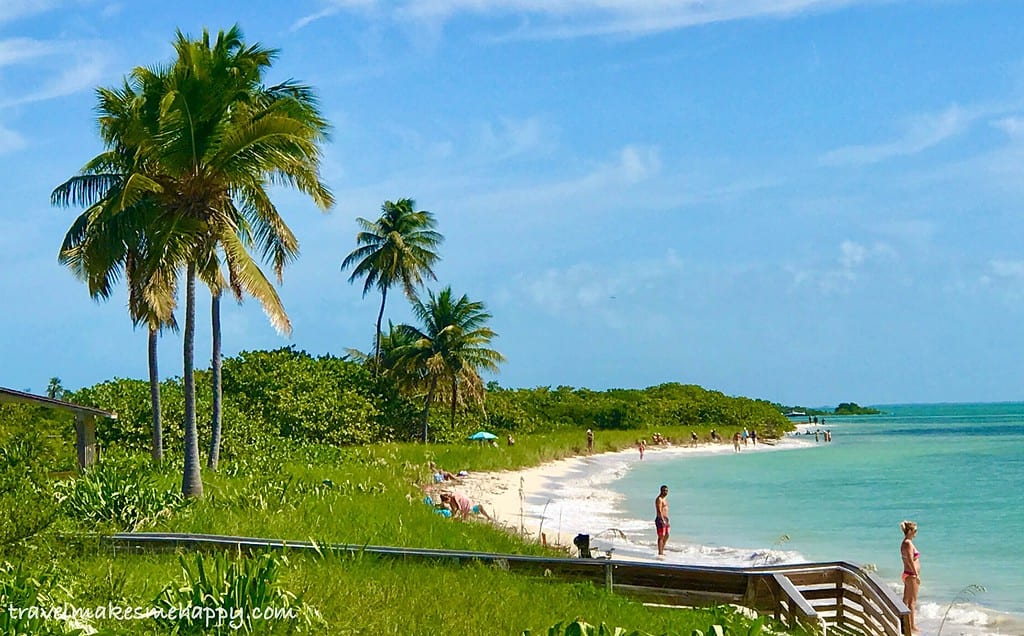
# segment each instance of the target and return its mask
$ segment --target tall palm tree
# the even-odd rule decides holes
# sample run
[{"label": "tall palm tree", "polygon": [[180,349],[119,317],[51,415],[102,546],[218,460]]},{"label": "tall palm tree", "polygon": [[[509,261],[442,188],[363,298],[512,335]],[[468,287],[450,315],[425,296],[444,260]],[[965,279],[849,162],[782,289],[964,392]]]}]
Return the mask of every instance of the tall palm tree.
[{"label": "tall palm tree", "polygon": [[[333,204],[333,197],[318,176],[322,142],[326,141],[328,128],[310,88],[292,81],[265,88],[261,79],[278,52],[246,43],[238,26],[219,34],[213,43],[207,30],[199,40],[190,40],[179,32],[175,44],[177,59],[169,74],[163,131],[167,140],[160,149],[158,164],[165,169],[177,191],[178,214],[206,224],[206,239],[196,246],[186,280],[187,290],[197,274],[209,282],[215,296],[224,288],[220,281],[218,255],[222,255],[232,289],[240,296],[242,291],[260,300],[273,325],[282,333],[291,329],[276,291],[246,249],[257,246],[272,262],[280,280],[284,265],[298,255],[297,241],[282,219],[267,190],[271,182],[289,184],[310,197],[324,211]],[[188,438],[183,492],[201,494],[196,441]],[[186,377],[186,402],[193,401],[191,412],[186,403],[186,438],[194,437],[194,378]],[[216,421],[211,450],[212,465],[216,460],[221,426]],[[195,310],[186,303],[186,348],[193,346],[187,325]]]},{"label": "tall palm tree", "polygon": [[452,426],[460,396],[482,402],[484,387],[478,371],[498,372],[498,363],[505,361],[502,354],[489,348],[492,339],[498,335],[485,324],[492,318],[481,302],[472,301],[465,295],[455,300],[450,287],[445,287],[437,295],[429,291],[425,302],[418,299],[413,301],[413,312],[423,327],[404,325],[399,328],[407,332],[403,338],[412,343],[400,348],[397,355],[405,369],[418,373],[426,387],[423,420],[423,442],[429,439],[428,422],[430,408],[440,382],[447,382],[450,393]]},{"label": "tall palm tree", "polygon": [[[194,364],[195,286],[197,277],[211,285],[214,295],[227,286],[260,299],[274,327],[285,332],[290,328],[278,295],[247,250],[258,246],[280,274],[285,263],[297,254],[297,242],[272,203],[267,188],[272,183],[289,185],[308,195],[324,211],[332,205],[334,199],[319,177],[319,162],[328,127],[309,88],[291,81],[267,88],[261,84],[263,72],[270,66],[277,51],[245,45],[237,25],[212,41],[207,31],[196,41],[178,32],[174,45],[178,58],[168,68],[135,68],[122,89],[137,106],[141,122],[135,129],[129,173],[118,180],[94,179],[93,183],[71,187],[71,199],[95,191],[111,198],[110,222],[129,223],[168,237],[167,263],[185,270],[185,312],[183,355],[185,465],[181,490],[188,496],[202,496],[195,408]],[[88,176],[105,163],[97,157],[82,172]],[[156,214],[148,225],[138,223],[146,210]],[[226,284],[220,272],[222,258],[229,274]]]},{"label": "tall palm tree", "polygon": [[416,298],[416,287],[422,285],[424,277],[437,280],[432,268],[439,259],[436,249],[443,241],[443,236],[434,230],[437,221],[429,211],[414,211],[415,201],[406,197],[394,202],[384,201],[379,219],[372,222],[360,217],[356,221],[362,229],[356,236],[357,247],[342,261],[342,270],[353,268],[349,283],[364,277],[363,297],[374,287],[380,290],[382,299],[376,323],[374,351],[375,374],[380,367],[381,357],[382,322],[388,290],[400,283],[410,301]]},{"label": "tall palm tree", "polygon": [[108,299],[122,273],[127,277],[130,315],[135,326],[146,324],[148,329],[148,358],[152,420],[152,455],[155,462],[163,461],[163,447],[157,347],[158,334],[165,328],[177,329],[174,318],[176,275],[173,264],[165,267],[166,252],[172,245],[163,240],[168,237],[146,226],[155,219],[155,211],[146,200],[137,200],[127,193],[130,189],[129,178],[138,159],[138,133],[141,128],[140,100],[127,84],[121,89],[99,89],[100,130],[108,150],[90,162],[82,172],[55,189],[51,196],[54,206],[85,205],[87,210],[76,219],[63,242],[58,259],[89,285],[89,294],[96,300]]}]

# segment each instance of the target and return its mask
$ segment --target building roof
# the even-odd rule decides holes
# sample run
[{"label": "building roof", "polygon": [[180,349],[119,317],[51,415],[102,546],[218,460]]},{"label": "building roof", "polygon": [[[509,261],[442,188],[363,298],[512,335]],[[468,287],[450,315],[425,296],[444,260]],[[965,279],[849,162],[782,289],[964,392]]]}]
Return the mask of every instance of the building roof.
[{"label": "building roof", "polygon": [[116,414],[92,407],[79,405],[64,401],[6,388],[0,386],[0,402],[15,402],[47,407],[72,412],[76,414],[90,415],[114,419],[118,418]]}]

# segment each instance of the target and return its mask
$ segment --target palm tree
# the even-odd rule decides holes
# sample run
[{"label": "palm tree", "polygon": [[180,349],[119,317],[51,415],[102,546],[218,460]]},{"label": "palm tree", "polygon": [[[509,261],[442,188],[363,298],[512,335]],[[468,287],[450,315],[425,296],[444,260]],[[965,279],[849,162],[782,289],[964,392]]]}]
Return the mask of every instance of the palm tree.
[{"label": "palm tree", "polygon": [[[177,331],[178,327],[174,314],[176,299],[177,273],[172,266],[169,270],[161,269],[162,264],[157,256],[151,257],[146,263],[146,256],[129,251],[126,270],[129,292],[129,312],[135,327],[145,324],[148,332],[148,363],[152,418],[152,437],[151,454],[155,463],[163,463],[163,439],[157,344],[160,333],[165,329]],[[140,259],[144,264],[139,266]]]},{"label": "palm tree", "polygon": [[97,300],[108,299],[117,280],[124,274],[128,280],[129,310],[134,325],[146,324],[149,332],[148,355],[152,420],[152,457],[159,463],[163,457],[162,427],[157,350],[158,334],[165,328],[177,329],[174,318],[176,275],[173,265],[165,267],[166,250],[172,245],[162,240],[167,236],[147,226],[155,220],[155,211],[146,200],[137,200],[129,194],[131,187],[129,180],[137,159],[141,113],[136,93],[126,84],[121,90],[98,89],[101,134],[109,150],[94,159],[79,174],[55,189],[50,198],[54,205],[64,206],[81,204],[88,208],[75,221],[65,237],[59,256],[60,262],[68,266],[76,276],[88,283],[90,295]]},{"label": "palm tree", "polygon": [[384,201],[379,219],[372,222],[360,217],[356,221],[363,230],[357,234],[356,241],[359,246],[343,260],[342,271],[354,267],[348,282],[364,277],[363,297],[374,287],[381,291],[382,300],[376,323],[374,352],[375,374],[380,367],[382,333],[381,328],[388,290],[400,283],[410,301],[416,298],[416,287],[422,285],[424,277],[436,279],[432,268],[440,258],[435,250],[443,241],[443,236],[433,230],[437,221],[429,211],[414,211],[415,201],[406,197],[394,202]]},{"label": "palm tree", "polygon": [[450,286],[436,294],[428,291],[426,302],[413,300],[413,311],[423,328],[405,325],[399,327],[407,333],[402,337],[413,342],[400,348],[397,355],[401,367],[418,375],[426,387],[423,421],[423,442],[428,442],[428,425],[429,411],[440,381],[447,382],[450,393],[452,426],[454,422],[457,403],[462,396],[482,403],[484,389],[479,370],[497,372],[499,363],[504,361],[502,354],[489,348],[491,340],[498,335],[485,325],[492,317],[481,302],[471,301],[466,295],[454,300]]},{"label": "palm tree", "polygon": [[[160,149],[158,162],[176,188],[177,214],[206,224],[205,240],[196,245],[187,271],[186,290],[193,289],[197,273],[210,284],[215,297],[225,287],[220,280],[220,255],[229,273],[228,285],[240,298],[242,290],[260,301],[275,328],[286,333],[291,329],[276,291],[246,249],[257,246],[272,262],[280,280],[284,265],[298,255],[298,242],[284,223],[266,188],[273,182],[290,185],[309,196],[324,211],[333,204],[333,197],[318,177],[322,143],[326,141],[328,126],[309,87],[291,81],[267,88],[262,85],[262,75],[276,56],[276,51],[244,44],[239,27],[219,33],[214,43],[205,29],[201,40],[190,40],[179,32],[175,46],[178,57],[168,76],[167,115],[161,117],[167,140]],[[186,376],[186,419],[186,474],[183,479],[183,492],[201,492],[194,418],[194,379],[189,368]],[[220,435],[219,421],[214,423],[211,464],[215,466]],[[191,349],[193,341],[187,323],[194,318],[194,306],[186,306],[186,348]]]},{"label": "palm tree", "polygon": [[[238,26],[219,34],[212,44],[207,30],[199,40],[191,40],[179,31],[174,44],[178,59],[166,69],[135,68],[122,90],[139,112],[139,125],[125,127],[134,132],[128,173],[116,179],[99,178],[98,173],[109,161],[98,156],[82,172],[94,181],[70,186],[70,199],[79,200],[86,194],[103,196],[112,204],[96,213],[108,221],[148,228],[171,248],[164,252],[166,267],[185,268],[185,318],[183,344],[185,464],[181,489],[186,496],[202,496],[195,408],[194,364],[195,284],[198,277],[209,285],[215,295],[227,287],[259,298],[275,328],[286,333],[290,327],[275,289],[246,249],[257,246],[273,262],[279,277],[285,263],[297,255],[297,242],[281,218],[266,189],[272,183],[289,185],[310,196],[321,209],[330,208],[334,199],[319,178],[319,162],[328,127],[309,88],[291,81],[267,88],[261,84],[263,72],[269,67],[277,51],[245,45]],[[228,282],[221,275],[221,258],[228,272]],[[147,212],[154,216],[148,225],[140,222]],[[119,150],[108,143],[107,156]]]}]

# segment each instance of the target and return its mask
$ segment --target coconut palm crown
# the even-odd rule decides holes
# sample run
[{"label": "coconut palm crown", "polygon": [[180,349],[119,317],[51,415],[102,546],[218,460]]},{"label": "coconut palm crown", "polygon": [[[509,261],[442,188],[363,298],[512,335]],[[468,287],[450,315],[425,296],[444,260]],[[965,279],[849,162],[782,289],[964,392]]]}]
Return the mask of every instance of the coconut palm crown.
[{"label": "coconut palm crown", "polygon": [[414,300],[412,308],[422,327],[405,325],[398,327],[407,332],[402,339],[411,343],[400,347],[396,352],[398,367],[421,378],[426,387],[423,421],[423,442],[427,443],[429,411],[440,382],[448,384],[453,427],[457,403],[463,396],[479,402],[483,400],[484,388],[479,371],[497,372],[499,364],[505,360],[503,355],[488,347],[497,334],[485,324],[492,318],[481,302],[472,301],[465,295],[455,298],[449,286],[437,293],[429,292],[426,301]]},{"label": "coconut palm crown", "polygon": [[341,267],[343,271],[353,267],[349,282],[364,278],[363,291],[364,297],[373,287],[381,291],[382,300],[376,323],[374,350],[375,369],[380,367],[382,333],[381,328],[388,290],[400,284],[409,300],[416,299],[416,288],[422,285],[424,278],[437,279],[432,269],[439,259],[436,249],[443,241],[443,236],[434,230],[437,221],[429,211],[415,211],[415,200],[404,198],[394,202],[386,200],[382,206],[380,216],[375,222],[359,217],[356,222],[363,229],[357,234],[356,241],[359,246],[344,259]]}]

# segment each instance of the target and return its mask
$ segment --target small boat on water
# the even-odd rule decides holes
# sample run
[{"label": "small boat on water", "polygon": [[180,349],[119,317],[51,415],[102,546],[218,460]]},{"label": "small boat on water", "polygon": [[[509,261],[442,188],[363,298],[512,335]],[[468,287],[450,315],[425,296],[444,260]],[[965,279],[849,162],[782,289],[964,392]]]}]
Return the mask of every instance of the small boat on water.
[{"label": "small boat on water", "polygon": [[806,417],[806,413],[802,411],[801,411],[792,410],[784,414],[787,417]]}]

